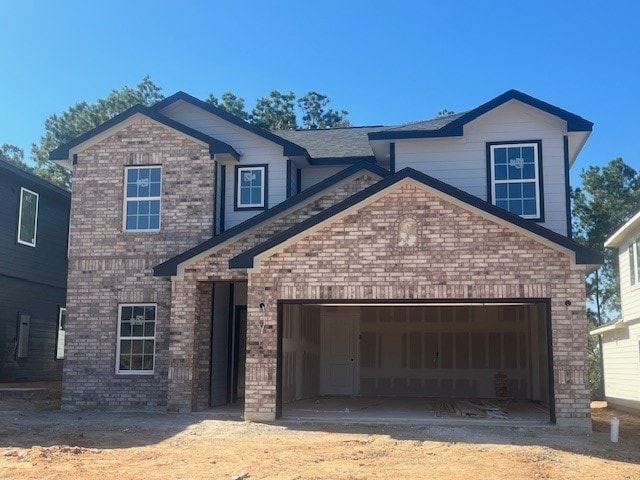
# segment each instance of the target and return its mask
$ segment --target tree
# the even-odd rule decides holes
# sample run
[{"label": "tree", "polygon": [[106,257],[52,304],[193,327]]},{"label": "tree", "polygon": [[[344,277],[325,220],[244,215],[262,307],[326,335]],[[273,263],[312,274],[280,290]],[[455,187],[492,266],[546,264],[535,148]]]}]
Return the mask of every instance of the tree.
[{"label": "tree", "polygon": [[437,117],[439,118],[449,116],[454,114],[456,112],[444,108],[444,109],[438,112]]},{"label": "tree", "polygon": [[310,129],[313,128],[320,128],[343,127],[350,126],[350,122],[345,118],[349,113],[345,110],[338,111],[331,109],[325,109],[330,99],[325,95],[311,91],[296,101],[303,112],[302,120],[303,120],[302,128]]},{"label": "tree", "polygon": [[32,144],[31,155],[36,164],[35,173],[65,188],[69,188],[71,183],[69,172],[53,163],[48,158],[51,151],[101,124],[137,104],[150,106],[163,98],[160,88],[147,76],[134,88],[125,86],[118,90],[113,90],[106,98],[100,99],[92,104],[81,102],[74,105],[60,115],[54,114],[45,119],[45,133],[38,144]]},{"label": "tree", "polygon": [[616,158],[604,167],[590,167],[580,173],[582,186],[573,190],[573,232],[576,240],[604,254],[605,264],[587,279],[587,295],[600,315],[599,321],[610,319],[618,313],[620,308],[619,289],[618,258],[616,249],[604,249],[604,241],[637,212],[640,204],[640,173],[626,163],[620,158]]},{"label": "tree", "polygon": [[230,92],[226,92],[222,94],[220,100],[211,93],[206,100],[206,102],[224,110],[246,121],[249,119],[249,115],[245,109],[245,100]]},{"label": "tree", "polygon": [[283,94],[277,90],[273,90],[267,97],[262,97],[257,100],[256,104],[249,117],[251,122],[262,128],[273,130],[292,130],[296,128],[296,118],[294,101],[296,96],[292,91]]},{"label": "tree", "polygon": [[23,149],[11,144],[3,144],[0,148],[0,159],[12,164],[24,170],[29,171],[33,171],[24,161],[24,153]]}]

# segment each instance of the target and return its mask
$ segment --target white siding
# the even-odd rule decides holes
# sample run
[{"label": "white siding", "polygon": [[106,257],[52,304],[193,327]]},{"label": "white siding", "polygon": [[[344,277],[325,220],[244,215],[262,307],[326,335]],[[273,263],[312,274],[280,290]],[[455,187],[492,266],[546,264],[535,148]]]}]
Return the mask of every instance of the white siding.
[{"label": "white siding", "polygon": [[227,166],[225,205],[225,230],[260,213],[263,210],[235,211],[234,185],[235,165],[268,164],[268,206],[272,207],[286,199],[286,159],[283,155],[283,147],[224,120],[199,108],[184,102],[176,102],[161,111],[164,115],[232,146],[241,155],[240,162],[227,161],[223,163]]},{"label": "white siding", "polygon": [[603,333],[603,348],[605,391],[606,398],[613,402],[628,406],[633,406],[640,409],[640,320],[628,324],[628,328],[622,328]]},{"label": "white siding", "polygon": [[622,318],[626,321],[640,319],[640,279],[637,279],[635,285],[630,285],[630,265],[628,249],[631,242],[640,235],[640,231],[636,231],[634,234],[629,236],[629,240],[622,244],[619,250],[620,284],[621,294],[621,300]]},{"label": "white siding", "polygon": [[303,168],[301,172],[301,189],[302,191],[339,172],[347,167],[344,166],[324,166],[322,167],[313,167]]},{"label": "white siding", "polygon": [[511,101],[466,124],[463,137],[406,140],[396,140],[396,171],[408,166],[416,169],[487,201],[487,169],[486,142],[533,140],[542,140],[542,162],[545,220],[542,225],[563,235],[567,235],[563,137],[566,133],[566,123],[555,117],[515,101]]}]

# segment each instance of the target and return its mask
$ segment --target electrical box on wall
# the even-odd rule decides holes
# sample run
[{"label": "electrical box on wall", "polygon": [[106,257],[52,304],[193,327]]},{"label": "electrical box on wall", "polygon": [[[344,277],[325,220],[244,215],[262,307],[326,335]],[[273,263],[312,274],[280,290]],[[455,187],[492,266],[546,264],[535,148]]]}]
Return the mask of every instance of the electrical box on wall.
[{"label": "electrical box on wall", "polygon": [[19,359],[23,359],[28,357],[29,336],[30,320],[30,315],[23,314],[19,314],[18,319],[17,345],[16,352],[16,357]]}]

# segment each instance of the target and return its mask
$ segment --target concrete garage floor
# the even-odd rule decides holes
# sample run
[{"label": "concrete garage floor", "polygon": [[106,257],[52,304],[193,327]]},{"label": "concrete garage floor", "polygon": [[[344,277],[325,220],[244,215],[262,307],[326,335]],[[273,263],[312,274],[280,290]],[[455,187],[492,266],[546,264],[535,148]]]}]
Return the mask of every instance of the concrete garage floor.
[{"label": "concrete garage floor", "polygon": [[[297,401],[283,406],[283,420],[288,420],[330,423],[367,423],[404,424],[445,425],[542,426],[549,425],[549,411],[535,402],[513,401],[499,402],[495,400],[458,399],[391,398],[369,397],[320,397],[320,398]],[[501,407],[502,412],[495,412],[498,416],[507,418],[491,418],[492,412],[488,417],[480,413],[470,416],[456,408],[460,406],[465,410],[474,410],[465,407],[481,403],[485,405],[495,405]]]}]

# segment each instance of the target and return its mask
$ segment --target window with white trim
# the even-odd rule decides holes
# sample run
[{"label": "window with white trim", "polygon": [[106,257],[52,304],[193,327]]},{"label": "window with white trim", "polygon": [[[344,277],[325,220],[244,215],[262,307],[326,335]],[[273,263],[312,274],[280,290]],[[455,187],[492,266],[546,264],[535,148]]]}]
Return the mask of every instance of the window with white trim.
[{"label": "window with white trim", "polygon": [[235,203],[236,209],[261,209],[266,208],[267,172],[267,165],[258,166],[236,167],[236,196]]},{"label": "window with white trim", "polygon": [[630,284],[634,285],[640,282],[640,237],[632,240],[628,248],[629,263],[630,279]]},{"label": "window with white trim", "polygon": [[123,374],[150,374],[154,373],[156,314],[157,304],[123,304],[119,307],[116,373]]},{"label": "window with white trim", "polygon": [[59,308],[58,329],[57,335],[56,354],[56,359],[59,360],[64,359],[65,336],[66,324],[66,308]]},{"label": "window with white trim", "polygon": [[524,142],[522,143],[496,144],[489,144],[491,186],[490,196],[493,204],[527,219],[538,219],[542,218],[541,205],[540,154],[540,142]]},{"label": "window with white trim", "polygon": [[37,222],[38,212],[39,194],[22,187],[20,194],[20,200],[17,239],[18,243],[29,246],[36,247]]},{"label": "window with white trim", "polygon": [[125,172],[125,198],[123,227],[125,231],[152,232],[160,230],[161,189],[162,171],[161,166],[146,166],[144,167],[126,167]]}]

